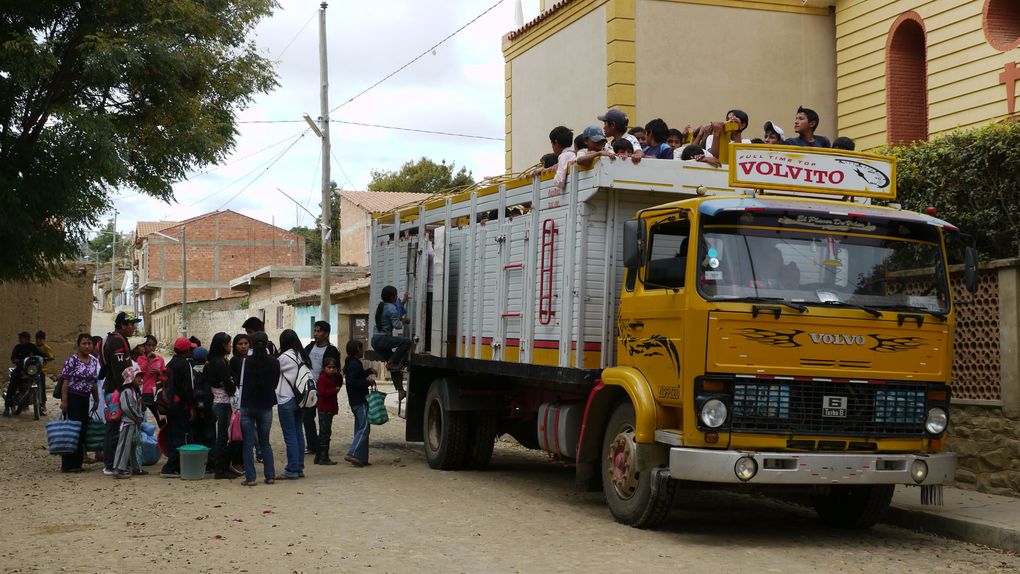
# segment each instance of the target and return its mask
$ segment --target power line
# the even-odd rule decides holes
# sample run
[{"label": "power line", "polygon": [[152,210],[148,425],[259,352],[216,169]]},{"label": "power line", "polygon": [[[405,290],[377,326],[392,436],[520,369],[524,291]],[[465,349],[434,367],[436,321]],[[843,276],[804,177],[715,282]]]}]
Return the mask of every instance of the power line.
[{"label": "power line", "polygon": [[466,28],[502,4],[504,0],[498,0],[497,2],[462,26],[408,62],[352,97],[328,111],[332,113],[352,102],[356,99],[378,86],[398,73],[402,71],[426,55],[432,52],[441,45]]},{"label": "power line", "polygon": [[[433,130],[376,124],[331,119],[329,123],[334,123],[359,126],[412,132],[446,136],[497,141],[503,142],[504,138],[441,131]],[[280,124],[289,123],[303,123],[305,120],[261,120],[259,121],[237,122],[241,123]]]},{"label": "power line", "polygon": [[261,172],[257,175],[229,199],[216,209],[217,211],[221,210],[242,193],[246,190],[265,174],[270,169],[285,155],[287,154],[310,129],[302,133],[300,137],[296,139],[285,149]]},{"label": "power line", "polygon": [[350,179],[331,148],[330,153],[332,158],[334,162],[341,172],[347,182],[350,186],[351,191],[352,190],[356,189],[353,183]]},{"label": "power line", "polygon": [[291,46],[304,31],[308,27],[309,23],[313,20],[318,13],[318,11],[314,11],[308,19],[304,24],[294,36],[274,59],[274,63],[279,63],[283,55]]},{"label": "power line", "polygon": [[[192,203],[187,207],[193,207],[208,200],[235,185],[245,178],[261,169],[264,164],[254,168],[240,177],[223,186],[219,189]],[[292,140],[291,147],[304,136],[309,130],[307,128],[295,136],[289,137],[277,143],[270,147]],[[275,163],[275,159],[269,161]],[[287,153],[285,149],[283,153]]]}]

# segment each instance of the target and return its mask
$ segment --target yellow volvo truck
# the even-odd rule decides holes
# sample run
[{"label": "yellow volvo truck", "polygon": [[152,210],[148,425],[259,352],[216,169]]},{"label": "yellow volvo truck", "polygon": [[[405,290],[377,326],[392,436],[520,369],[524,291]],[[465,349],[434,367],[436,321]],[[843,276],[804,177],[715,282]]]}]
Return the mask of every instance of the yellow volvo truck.
[{"label": "yellow volvo truck", "polygon": [[[871,527],[888,505],[896,483],[934,487],[954,480],[956,456],[942,450],[949,414],[954,311],[947,271],[946,238],[961,232],[931,215],[876,204],[895,200],[894,160],[867,154],[777,146],[733,145],[723,169],[681,161],[600,159],[592,168],[573,170],[563,189],[544,176],[430,201],[379,217],[373,224],[372,306],[386,284],[410,293],[408,336],[412,338],[406,439],[423,442],[429,465],[443,469],[482,468],[488,463],[496,436],[509,434],[522,444],[574,462],[578,486],[602,489],[614,519],[641,528],[666,519],[677,491],[687,482],[789,488],[808,493],[823,521],[842,527]],[[967,288],[976,285],[976,253],[966,248]]]}]

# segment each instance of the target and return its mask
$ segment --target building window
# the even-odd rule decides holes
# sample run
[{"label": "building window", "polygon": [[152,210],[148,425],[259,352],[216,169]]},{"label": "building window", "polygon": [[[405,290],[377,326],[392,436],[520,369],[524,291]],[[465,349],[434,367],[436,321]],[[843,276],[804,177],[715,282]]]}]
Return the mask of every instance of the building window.
[{"label": "building window", "polygon": [[1020,46],[1020,4],[1015,0],[985,0],[982,22],[985,35],[988,42],[993,48],[1002,51],[1008,51]]},{"label": "building window", "polygon": [[913,11],[900,16],[894,23],[890,30],[887,43],[887,84],[886,89],[888,143],[901,144],[928,139],[928,116],[926,54],[926,33],[920,16]]}]

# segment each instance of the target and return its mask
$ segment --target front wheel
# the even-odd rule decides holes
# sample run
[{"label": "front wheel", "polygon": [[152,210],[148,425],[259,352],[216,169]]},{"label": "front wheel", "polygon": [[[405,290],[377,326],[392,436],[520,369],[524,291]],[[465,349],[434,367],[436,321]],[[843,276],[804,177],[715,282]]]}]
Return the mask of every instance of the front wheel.
[{"label": "front wheel", "polygon": [[835,486],[830,488],[827,494],[817,495],[811,498],[815,509],[822,521],[831,526],[848,529],[868,529],[879,521],[890,504],[895,485],[875,485],[873,486]]},{"label": "front wheel", "polygon": [[669,517],[677,487],[677,482],[669,479],[663,480],[656,477],[655,468],[639,469],[638,448],[635,438],[635,414],[633,406],[628,402],[617,407],[610,419],[603,442],[601,462],[604,495],[611,512],[618,522],[640,528],[649,528],[657,525]]}]

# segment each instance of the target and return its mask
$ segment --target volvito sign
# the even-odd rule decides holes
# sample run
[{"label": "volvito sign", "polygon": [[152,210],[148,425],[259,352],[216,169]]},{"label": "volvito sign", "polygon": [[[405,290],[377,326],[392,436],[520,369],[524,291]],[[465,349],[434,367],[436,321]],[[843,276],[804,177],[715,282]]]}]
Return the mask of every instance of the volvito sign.
[{"label": "volvito sign", "polygon": [[793,191],[829,195],[847,195],[888,199],[895,199],[896,160],[889,157],[836,150],[787,146],[772,146],[748,144],[736,144],[730,147],[729,170],[729,186],[734,187]]}]

